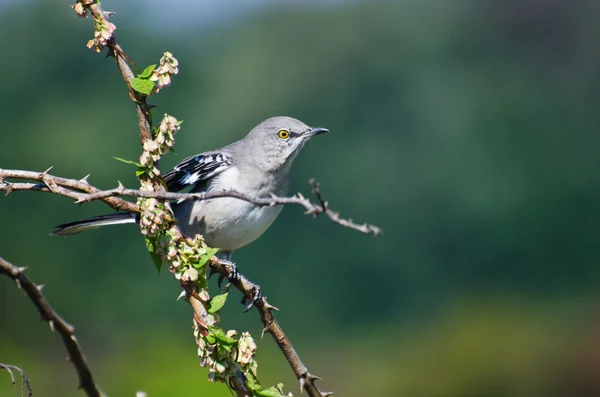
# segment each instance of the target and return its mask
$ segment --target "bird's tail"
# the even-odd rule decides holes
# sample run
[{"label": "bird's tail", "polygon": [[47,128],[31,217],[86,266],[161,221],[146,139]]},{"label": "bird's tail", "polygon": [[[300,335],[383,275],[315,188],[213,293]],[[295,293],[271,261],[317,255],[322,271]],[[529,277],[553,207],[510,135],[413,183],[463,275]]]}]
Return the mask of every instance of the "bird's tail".
[{"label": "bird's tail", "polygon": [[120,224],[131,223],[136,223],[137,214],[132,212],[120,212],[118,213],[92,217],[76,221],[65,223],[55,226],[55,230],[50,235],[68,235],[77,234],[89,230],[98,228],[103,226]]}]

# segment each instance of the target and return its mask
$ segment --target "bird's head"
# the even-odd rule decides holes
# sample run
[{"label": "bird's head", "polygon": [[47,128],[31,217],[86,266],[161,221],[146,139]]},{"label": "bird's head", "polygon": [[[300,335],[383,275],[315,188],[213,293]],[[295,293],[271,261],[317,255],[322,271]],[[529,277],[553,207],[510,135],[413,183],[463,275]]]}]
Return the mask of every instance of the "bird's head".
[{"label": "bird's head", "polygon": [[264,151],[267,157],[269,162],[277,162],[281,164],[291,164],[297,155],[308,141],[313,136],[328,132],[328,129],[317,127],[310,127],[304,123],[294,118],[283,116],[278,116],[265,120],[255,127],[248,135],[258,145],[257,150]]}]

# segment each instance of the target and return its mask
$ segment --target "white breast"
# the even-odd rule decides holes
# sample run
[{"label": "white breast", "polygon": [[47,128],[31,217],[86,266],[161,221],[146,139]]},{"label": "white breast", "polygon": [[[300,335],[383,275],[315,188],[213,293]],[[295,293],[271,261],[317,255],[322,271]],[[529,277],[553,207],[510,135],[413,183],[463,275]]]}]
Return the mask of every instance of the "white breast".
[{"label": "white breast", "polygon": [[[220,248],[227,251],[232,251],[250,243],[262,235],[274,221],[282,210],[282,206],[260,207],[239,199],[229,198],[220,198],[210,200],[180,203],[177,208],[176,217],[183,233],[188,236],[201,233],[209,246]],[[209,187],[209,190],[237,190],[244,193],[258,192],[258,197],[267,197],[269,192],[260,186],[251,184],[236,167],[232,167],[219,175]]]}]

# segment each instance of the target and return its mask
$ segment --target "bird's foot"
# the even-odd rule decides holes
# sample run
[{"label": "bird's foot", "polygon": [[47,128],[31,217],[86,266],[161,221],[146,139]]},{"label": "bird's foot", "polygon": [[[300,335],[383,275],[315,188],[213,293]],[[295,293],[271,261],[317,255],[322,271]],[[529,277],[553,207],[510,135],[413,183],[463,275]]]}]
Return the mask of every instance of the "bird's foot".
[{"label": "bird's foot", "polygon": [[244,297],[241,302],[245,306],[245,310],[242,312],[247,312],[262,298],[262,294],[259,286],[258,285],[254,285],[251,292],[252,294],[252,298],[249,298],[245,296]]},{"label": "bird's foot", "polygon": [[[220,274],[218,280],[218,285],[222,293],[226,293],[230,288],[233,281],[239,281],[242,277],[238,271],[236,265],[232,262],[230,260],[221,258],[220,261],[223,264],[227,266],[229,271],[227,276]],[[251,298],[244,296],[241,302],[245,307],[244,312],[248,312],[262,297],[262,294],[258,285],[253,285],[251,292]],[[214,273],[211,269],[211,277]],[[224,283],[225,279],[228,282]]]}]

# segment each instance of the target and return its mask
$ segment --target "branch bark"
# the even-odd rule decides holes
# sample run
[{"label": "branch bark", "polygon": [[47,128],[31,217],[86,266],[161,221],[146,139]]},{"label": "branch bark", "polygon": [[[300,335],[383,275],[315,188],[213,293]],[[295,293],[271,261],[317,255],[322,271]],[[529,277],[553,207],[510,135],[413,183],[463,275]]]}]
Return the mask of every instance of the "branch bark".
[{"label": "branch bark", "polygon": [[59,333],[68,352],[68,358],[75,368],[80,382],[79,387],[84,390],[89,397],[104,397],[94,381],[90,369],[84,357],[74,333],[75,331],[74,327],[61,318],[52,308],[41,292],[41,286],[37,285],[24,274],[26,268],[22,267],[17,267],[0,257],[0,273],[4,274],[15,281],[18,287],[21,288],[32,302],[42,317],[49,325],[51,330]]}]

